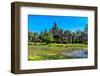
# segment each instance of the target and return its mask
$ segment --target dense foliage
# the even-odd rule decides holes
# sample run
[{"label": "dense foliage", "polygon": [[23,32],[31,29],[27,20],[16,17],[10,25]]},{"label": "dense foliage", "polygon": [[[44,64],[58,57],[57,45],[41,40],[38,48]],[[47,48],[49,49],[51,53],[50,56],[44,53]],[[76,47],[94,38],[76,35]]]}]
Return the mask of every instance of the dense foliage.
[{"label": "dense foliage", "polygon": [[43,43],[41,42],[50,43],[87,43],[88,39],[88,27],[89,26],[85,25],[84,30],[79,30],[72,32],[74,31],[68,30],[64,30],[59,28],[57,24],[58,23],[54,23],[53,27],[49,30],[46,29],[39,34],[40,33],[34,32],[28,32],[28,41],[31,42],[39,42]]}]

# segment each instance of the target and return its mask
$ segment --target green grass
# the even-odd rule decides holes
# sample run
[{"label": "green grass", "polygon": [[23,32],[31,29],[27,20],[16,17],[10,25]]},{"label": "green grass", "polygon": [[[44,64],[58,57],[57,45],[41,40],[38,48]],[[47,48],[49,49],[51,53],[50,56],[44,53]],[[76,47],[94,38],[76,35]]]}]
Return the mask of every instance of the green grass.
[{"label": "green grass", "polygon": [[28,60],[48,60],[57,59],[55,60],[60,59],[71,59],[74,57],[63,56],[61,53],[65,51],[69,51],[67,52],[72,51],[75,49],[87,49],[87,44],[59,44],[53,43],[55,44],[50,43],[52,44],[38,43],[28,43]]}]

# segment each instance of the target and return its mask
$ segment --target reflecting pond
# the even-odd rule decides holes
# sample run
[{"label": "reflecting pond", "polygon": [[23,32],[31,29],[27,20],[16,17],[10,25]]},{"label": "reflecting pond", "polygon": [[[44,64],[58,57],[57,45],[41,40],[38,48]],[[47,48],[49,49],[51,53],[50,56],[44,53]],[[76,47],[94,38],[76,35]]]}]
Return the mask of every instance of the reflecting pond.
[{"label": "reflecting pond", "polygon": [[43,45],[39,46],[32,46],[34,45],[28,47],[28,60],[51,60],[66,59],[73,59],[84,58],[88,58],[88,52],[87,47],[83,48],[75,47],[67,47],[53,46],[41,46]]},{"label": "reflecting pond", "polygon": [[87,58],[88,57],[88,53],[86,49],[78,49],[76,50],[72,50],[68,52],[69,51],[64,51],[62,54],[62,55],[75,58]]}]

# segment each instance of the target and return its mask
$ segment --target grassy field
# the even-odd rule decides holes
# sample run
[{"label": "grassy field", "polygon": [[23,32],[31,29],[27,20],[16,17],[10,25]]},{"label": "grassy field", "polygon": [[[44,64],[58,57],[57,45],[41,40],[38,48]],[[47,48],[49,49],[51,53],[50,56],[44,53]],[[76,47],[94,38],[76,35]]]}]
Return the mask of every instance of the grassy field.
[{"label": "grassy field", "polygon": [[28,60],[52,60],[57,59],[55,60],[60,59],[72,59],[76,57],[67,56],[63,55],[64,51],[69,52],[67,53],[74,51],[74,50],[85,49],[83,50],[87,52],[87,44],[61,44],[53,43],[49,44],[41,43],[28,43]]}]

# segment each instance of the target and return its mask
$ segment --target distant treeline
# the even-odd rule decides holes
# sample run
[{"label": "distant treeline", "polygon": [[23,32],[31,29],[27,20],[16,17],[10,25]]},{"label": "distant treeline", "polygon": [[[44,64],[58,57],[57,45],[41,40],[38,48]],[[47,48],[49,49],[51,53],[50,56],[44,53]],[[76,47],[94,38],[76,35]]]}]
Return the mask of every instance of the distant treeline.
[{"label": "distant treeline", "polygon": [[64,30],[59,28],[57,24],[58,23],[54,23],[53,27],[49,30],[45,29],[43,32],[42,30],[40,34],[36,32],[28,32],[28,41],[31,42],[40,42],[43,43],[41,42],[50,43],[87,43],[88,41],[88,25],[86,24],[84,28],[84,30],[78,30],[74,32],[70,30]]}]

